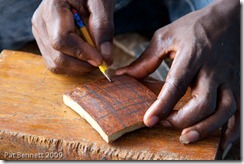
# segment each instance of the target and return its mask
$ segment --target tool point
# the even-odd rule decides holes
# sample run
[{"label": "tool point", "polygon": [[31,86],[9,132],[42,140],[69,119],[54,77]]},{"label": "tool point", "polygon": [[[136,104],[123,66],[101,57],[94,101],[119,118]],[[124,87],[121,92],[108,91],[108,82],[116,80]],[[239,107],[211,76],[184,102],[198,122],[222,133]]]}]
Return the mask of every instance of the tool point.
[{"label": "tool point", "polygon": [[110,81],[108,82],[112,82],[111,78],[109,76],[105,71],[104,73],[105,77]]}]

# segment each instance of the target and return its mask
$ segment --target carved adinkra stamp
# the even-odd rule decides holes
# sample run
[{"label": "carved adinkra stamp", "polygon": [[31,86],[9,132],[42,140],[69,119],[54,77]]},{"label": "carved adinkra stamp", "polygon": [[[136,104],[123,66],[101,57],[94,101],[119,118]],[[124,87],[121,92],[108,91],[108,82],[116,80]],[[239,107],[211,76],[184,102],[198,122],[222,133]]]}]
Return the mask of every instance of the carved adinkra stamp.
[{"label": "carved adinkra stamp", "polygon": [[125,75],[111,77],[114,80],[111,84],[108,80],[104,78],[90,83],[81,85],[77,87],[73,90],[69,91],[63,95],[64,103],[75,111],[89,123],[101,136],[106,142],[111,142],[115,140],[121,136],[126,133],[140,128],[145,126],[143,122],[143,117],[146,111],[149,107],[156,99],[156,95],[150,90],[132,77]]}]

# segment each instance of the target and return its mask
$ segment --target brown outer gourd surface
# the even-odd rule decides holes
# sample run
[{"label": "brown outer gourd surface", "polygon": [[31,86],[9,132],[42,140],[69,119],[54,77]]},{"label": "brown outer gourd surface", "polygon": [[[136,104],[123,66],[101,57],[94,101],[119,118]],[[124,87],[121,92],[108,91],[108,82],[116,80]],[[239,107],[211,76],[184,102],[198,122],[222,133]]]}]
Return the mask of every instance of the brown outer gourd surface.
[{"label": "brown outer gourd surface", "polygon": [[[104,135],[108,136],[108,141],[106,137],[105,141],[109,142],[113,141],[122,134],[126,131],[133,131],[133,129],[137,129],[145,126],[143,122],[143,117],[146,111],[150,106],[157,98],[155,94],[150,90],[142,84],[133,78],[127,75],[122,75],[120,76],[112,76],[113,82],[110,83],[106,78],[103,78],[95,81],[80,85],[73,90],[69,91],[65,94],[69,100],[67,105],[74,109],[74,111],[78,110],[79,112],[83,113],[82,109],[91,116],[92,120],[96,122],[103,132],[102,137],[104,133]],[[81,109],[75,109],[77,108],[71,104],[73,103],[77,104]],[[101,133],[99,129],[97,131]]]}]

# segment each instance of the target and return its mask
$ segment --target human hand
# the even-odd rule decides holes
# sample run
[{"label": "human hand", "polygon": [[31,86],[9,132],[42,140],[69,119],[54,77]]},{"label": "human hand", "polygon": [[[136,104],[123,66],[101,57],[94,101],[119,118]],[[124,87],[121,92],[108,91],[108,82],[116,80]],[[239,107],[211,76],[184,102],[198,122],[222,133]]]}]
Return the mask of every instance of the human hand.
[{"label": "human hand", "polygon": [[[172,126],[183,129],[180,138],[181,142],[186,144],[197,141],[209,135],[214,131],[227,123],[227,128],[224,134],[221,146],[223,151],[229,144],[233,144],[240,138],[240,51],[240,42],[239,38],[240,30],[233,29],[230,25],[239,18],[234,19],[233,15],[237,16],[232,11],[216,10],[222,7],[215,3],[207,9],[194,12],[183,17],[169,25],[158,30],[154,35],[148,47],[142,55],[134,62],[129,66],[117,70],[115,74],[128,74],[140,79],[145,77],[154,71],[161,64],[162,60],[168,57],[174,59],[168,74],[164,85],[156,100],[144,115],[144,123],[148,126],[153,126],[159,122],[166,126]],[[185,93],[189,86],[191,89],[191,98],[187,104],[177,111],[173,111],[174,107],[180,99]],[[230,22],[226,22],[228,16],[232,18]],[[219,11],[227,12],[228,14],[220,14]],[[221,5],[228,5],[224,3]]]},{"label": "human hand", "polygon": [[[48,68],[53,72],[75,75],[82,75],[92,71],[103,62],[104,59],[108,65],[112,65],[111,45],[113,37],[113,29],[114,27],[113,22],[114,0],[98,0],[100,1],[92,0],[65,0],[61,1],[57,0],[43,0],[39,7],[35,12],[32,19],[32,30],[40,50]],[[88,22],[90,34],[97,48],[91,46],[80,37],[77,31],[72,12],[71,13],[71,8],[76,8],[83,20],[83,21]]]}]

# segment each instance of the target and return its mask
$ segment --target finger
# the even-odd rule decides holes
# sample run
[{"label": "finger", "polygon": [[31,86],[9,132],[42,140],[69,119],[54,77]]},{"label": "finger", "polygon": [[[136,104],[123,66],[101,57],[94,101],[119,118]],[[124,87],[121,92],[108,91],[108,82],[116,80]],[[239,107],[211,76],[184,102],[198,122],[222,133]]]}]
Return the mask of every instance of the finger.
[{"label": "finger", "polygon": [[180,141],[185,144],[192,143],[190,142],[195,142],[209,135],[214,131],[219,128],[227,122],[229,118],[233,117],[232,116],[236,111],[236,103],[234,99],[233,95],[231,91],[227,86],[223,85],[221,86],[220,86],[218,94],[219,98],[219,102],[217,105],[217,109],[215,113],[209,117],[195,125],[190,127],[183,130],[181,135],[180,137]]},{"label": "finger", "polygon": [[150,77],[146,77],[148,78],[145,78],[141,81],[140,82],[148,88],[154,93],[157,95],[158,95],[160,90],[162,87],[164,83],[163,81],[160,81]]},{"label": "finger", "polygon": [[[94,67],[86,62],[77,59],[71,56],[66,55],[60,52],[53,49],[50,45],[50,41],[47,37],[43,37],[41,36],[46,36],[47,34],[46,24],[44,23],[43,19],[39,19],[39,21],[34,21],[32,19],[32,25],[33,23],[32,29],[33,35],[34,35],[40,50],[42,54],[49,69],[53,72],[58,73],[62,73],[72,75],[83,75],[95,69]],[[40,12],[36,11],[33,17],[34,20],[41,17],[39,16]]]},{"label": "finger", "polygon": [[49,8],[45,9],[48,11],[43,17],[46,23],[47,31],[50,38],[50,42],[53,48],[56,50],[66,54],[77,58],[83,61],[87,61],[91,64],[95,66],[99,66],[102,62],[102,57],[100,53],[93,47],[83,40],[80,36],[75,33],[75,26],[72,13],[70,10],[70,6],[64,1],[52,1]]},{"label": "finger", "polygon": [[49,43],[47,42],[50,40],[46,39],[47,40],[42,41],[39,36],[43,36],[33,27],[32,29],[33,35],[34,35],[42,55],[44,59],[48,69],[53,72],[56,73],[71,75],[83,75],[95,69],[96,68],[87,63],[79,60],[75,58],[61,53],[51,48]]},{"label": "finger", "polygon": [[[173,69],[180,70],[176,68],[178,67],[171,67],[171,69],[169,73],[173,73],[172,74],[167,76],[165,83],[156,101],[150,107],[145,114],[144,119],[144,123],[148,126],[154,126],[158,121],[167,117],[173,109],[174,107],[180,99],[185,93],[189,85],[190,81],[193,77],[196,72],[193,70],[192,72],[188,72],[188,74],[186,74],[187,71],[181,73],[183,74],[179,75],[178,72],[174,72],[175,70]],[[174,74],[174,77],[171,75]]]},{"label": "finger", "polygon": [[229,147],[231,147],[237,143],[240,139],[240,105],[237,99],[237,108],[238,108],[235,114],[228,120],[227,127],[223,136],[221,137],[223,138],[221,144],[221,148],[223,152]]},{"label": "finger", "polygon": [[85,22],[87,22],[86,19],[87,18],[89,17],[89,12],[87,8],[87,0],[67,0],[67,1],[70,5],[71,6],[77,10],[80,15],[81,15]]},{"label": "finger", "polygon": [[114,5],[115,5],[113,0],[102,0],[98,1],[94,0],[89,0],[91,1],[87,1],[89,11],[90,11],[89,23],[89,27],[91,35],[97,47],[100,51],[101,52],[104,59],[107,63],[108,65],[112,65],[113,59],[111,53],[112,43],[114,31],[114,24],[113,20],[114,10]]},{"label": "finger", "polygon": [[[179,50],[176,55],[177,56],[174,60],[170,70],[168,74],[164,85],[157,99],[147,111],[144,116],[144,123],[148,126],[153,126],[160,120],[165,118],[169,116],[170,112],[172,111],[174,107],[180,99],[185,93],[190,83],[202,64],[200,60],[187,59],[193,52],[189,51],[184,51],[179,54]],[[182,57],[185,57],[186,59],[182,59]],[[195,58],[198,58],[197,54]],[[199,61],[199,63],[196,62]]]},{"label": "finger", "polygon": [[240,145],[240,120],[239,113],[238,111],[235,115],[230,118],[225,129],[222,128],[222,137],[220,145],[220,151],[222,154],[222,159],[224,159],[232,147],[239,143]]},{"label": "finger", "polygon": [[167,58],[170,53],[174,53],[174,47],[172,47],[172,41],[166,39],[166,40],[161,41],[161,40],[159,32],[156,32],[153,37],[150,43],[146,49],[138,59],[133,62],[128,66],[116,70],[116,74],[119,75],[123,74],[127,74],[139,79],[143,78],[147,76],[156,70],[160,65],[163,59]]},{"label": "finger", "polygon": [[188,127],[197,123],[211,115],[215,110],[216,108],[217,89],[217,85],[216,84],[211,76],[211,73],[207,70],[203,68],[202,68],[194,82],[194,86],[192,86],[191,91],[191,100],[179,110],[172,113],[171,113],[169,117],[167,117],[167,121],[173,126],[182,129]]}]

